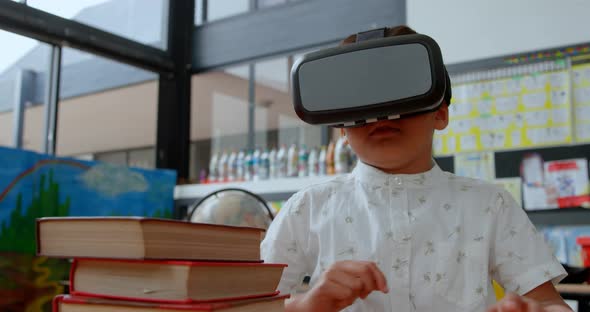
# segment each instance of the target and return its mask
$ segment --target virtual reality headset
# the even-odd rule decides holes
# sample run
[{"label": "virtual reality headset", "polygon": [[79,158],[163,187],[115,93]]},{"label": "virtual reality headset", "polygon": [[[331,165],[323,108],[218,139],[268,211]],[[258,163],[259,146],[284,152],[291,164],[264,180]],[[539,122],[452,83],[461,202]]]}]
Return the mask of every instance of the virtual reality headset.
[{"label": "virtual reality headset", "polygon": [[410,115],[434,111],[444,102],[450,105],[451,93],[450,80],[444,65],[439,46],[433,39],[425,35],[417,34],[385,37],[385,28],[358,34],[356,43],[323,50],[306,54],[293,65],[291,73],[292,94],[296,113],[306,123],[317,125],[328,125],[336,127],[354,127],[381,120],[396,119]]}]

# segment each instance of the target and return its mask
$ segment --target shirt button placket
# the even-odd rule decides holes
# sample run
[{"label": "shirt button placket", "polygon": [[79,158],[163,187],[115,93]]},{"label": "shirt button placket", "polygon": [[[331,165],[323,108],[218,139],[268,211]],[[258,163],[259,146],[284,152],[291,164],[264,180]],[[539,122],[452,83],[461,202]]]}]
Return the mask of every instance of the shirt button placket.
[{"label": "shirt button placket", "polygon": [[399,260],[403,264],[396,273],[397,278],[397,282],[400,287],[398,295],[402,296],[397,298],[397,303],[391,302],[392,306],[398,306],[403,305],[410,307],[409,296],[410,296],[411,260],[412,237],[411,234],[411,222],[409,214],[408,199],[407,189],[404,186],[404,180],[400,177],[392,177],[393,189],[398,194],[400,201],[396,201],[399,206],[390,208],[402,213],[404,217],[399,219],[399,226],[401,237],[400,244],[397,249],[398,254],[392,256],[395,262]]}]

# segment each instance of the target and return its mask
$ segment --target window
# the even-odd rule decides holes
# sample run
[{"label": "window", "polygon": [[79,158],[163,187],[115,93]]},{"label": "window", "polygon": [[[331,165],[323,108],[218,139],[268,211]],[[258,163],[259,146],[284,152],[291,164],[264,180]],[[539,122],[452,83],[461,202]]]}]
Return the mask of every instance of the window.
[{"label": "window", "polygon": [[64,0],[60,1],[28,0],[27,5],[64,18],[70,19],[146,44],[165,49],[167,45],[168,0],[150,0],[148,5],[144,0]]},{"label": "window", "polygon": [[232,161],[242,153],[243,158],[253,157],[276,150],[283,146],[288,147],[294,144],[300,147],[305,146],[307,151],[313,148],[318,148],[327,142],[322,142],[322,127],[306,125],[297,117],[293,109],[290,88],[290,69],[293,63],[293,56],[283,56],[193,76],[193,84],[191,146],[191,155],[190,178],[194,181],[203,180],[208,174],[213,182],[218,182],[218,177],[223,176],[222,180],[247,179],[255,179],[256,174],[248,178],[246,168],[240,173],[236,167],[239,161],[234,161],[233,172],[226,168],[231,157]]},{"label": "window", "polygon": [[[248,12],[250,7],[250,0],[196,0],[195,11],[195,23],[199,25],[205,22],[210,22],[226,18]],[[204,16],[206,16],[206,20],[202,20]],[[202,11],[206,8],[206,12]]]},{"label": "window", "polygon": [[[138,149],[122,151],[105,152],[75,156],[79,159],[93,160],[106,163],[117,165],[125,166],[148,169],[155,169],[155,148],[145,148],[143,149]],[[88,155],[92,155],[89,158]]]},{"label": "window", "polygon": [[117,165],[121,165],[123,166],[127,165],[127,153],[123,151],[119,151],[117,152],[111,152],[99,153],[95,154],[94,159],[95,160],[101,162]]},{"label": "window", "polygon": [[58,115],[56,153],[61,156],[94,155],[95,160],[130,165],[130,160],[142,162],[146,167],[153,166],[153,158],[149,163],[144,161],[147,157],[139,156],[140,160],[135,160],[138,156],[129,152],[133,150],[153,150],[155,145],[158,85],[155,74],[110,60],[65,48],[63,55],[59,108]]},{"label": "window", "polygon": [[5,48],[0,52],[0,146],[16,147],[15,135],[18,130],[19,123],[15,121],[15,117],[20,115],[21,137],[21,148],[38,151],[42,151],[45,121],[44,116],[45,87],[49,65],[50,46],[32,39],[0,30],[0,41],[3,42]]},{"label": "window", "polygon": [[[264,9],[292,2],[297,2],[302,0],[221,0],[195,0],[195,24],[200,25],[206,22],[211,22],[250,12],[251,12],[250,7],[251,3],[256,6],[256,9]],[[202,11],[206,8],[206,12]],[[203,20],[204,16],[207,20]]]},{"label": "window", "polygon": [[128,152],[127,165],[131,167],[136,167],[148,169],[152,169],[156,167],[155,162],[156,162],[155,153],[155,148],[148,148],[144,149],[132,150]]},{"label": "window", "polygon": [[191,138],[191,154],[190,179],[199,180],[200,176],[208,173],[210,159],[212,155],[247,149],[248,134],[249,88],[249,65],[243,65],[232,67],[222,70],[196,75],[192,77]]},{"label": "window", "polygon": [[256,145],[262,149],[273,149],[284,145],[288,146],[293,144],[308,149],[321,147],[321,127],[307,125],[297,117],[293,109],[290,85],[290,70],[293,63],[293,56],[288,56],[257,62],[255,66],[255,84],[256,111],[255,115]]}]

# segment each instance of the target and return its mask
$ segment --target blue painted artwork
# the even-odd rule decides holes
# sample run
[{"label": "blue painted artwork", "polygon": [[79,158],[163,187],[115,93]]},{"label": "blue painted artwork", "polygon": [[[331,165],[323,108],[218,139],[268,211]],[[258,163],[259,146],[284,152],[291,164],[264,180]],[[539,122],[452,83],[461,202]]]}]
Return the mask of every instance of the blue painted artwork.
[{"label": "blue painted artwork", "polygon": [[51,311],[50,302],[55,295],[63,293],[66,288],[62,282],[68,278],[69,265],[67,261],[36,256],[35,218],[51,216],[141,216],[165,218],[171,218],[174,204],[173,199],[173,191],[176,180],[176,172],[167,170],[145,170],[94,162],[55,157],[31,152],[0,147],[0,311]]}]

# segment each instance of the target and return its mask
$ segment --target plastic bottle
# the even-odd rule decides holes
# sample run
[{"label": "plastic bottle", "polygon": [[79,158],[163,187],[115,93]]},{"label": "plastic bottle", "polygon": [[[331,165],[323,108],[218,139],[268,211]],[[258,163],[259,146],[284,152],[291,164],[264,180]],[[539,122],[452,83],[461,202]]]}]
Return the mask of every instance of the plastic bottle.
[{"label": "plastic bottle", "polygon": [[219,159],[218,168],[218,174],[219,174],[218,178],[218,182],[226,182],[227,180],[228,166],[228,155],[226,151],[224,151]]},{"label": "plastic bottle", "polygon": [[209,175],[208,179],[210,183],[217,182],[218,176],[218,163],[219,157],[218,153],[214,153],[211,158],[210,160],[209,167]]},{"label": "plastic bottle", "polygon": [[322,146],[319,154],[318,161],[318,175],[323,176],[327,174],[327,162],[326,164],[327,158],[327,150],[326,146]]},{"label": "plastic bottle", "polygon": [[303,144],[299,150],[298,157],[298,176],[301,177],[307,177],[309,174],[308,165],[308,161],[309,155],[307,151],[307,147]]},{"label": "plastic bottle", "polygon": [[242,148],[238,154],[237,156],[236,163],[236,180],[239,181],[244,181],[245,175],[245,152]]},{"label": "plastic bottle", "polygon": [[312,148],[309,154],[308,161],[308,175],[312,177],[315,177],[319,175],[319,156],[318,149],[316,148]]},{"label": "plastic bottle", "polygon": [[199,183],[204,184],[206,184],[208,182],[207,179],[207,173],[205,169],[201,169],[200,171],[199,178]]},{"label": "plastic bottle", "polygon": [[261,151],[259,147],[257,147],[253,153],[252,158],[252,180],[255,181],[259,180],[260,178],[259,174],[261,158]]},{"label": "plastic bottle", "polygon": [[265,149],[261,154],[258,169],[258,176],[260,180],[268,180],[269,178],[270,165],[269,158],[269,154],[268,149]]},{"label": "plastic bottle", "polygon": [[276,148],[273,147],[270,152],[269,155],[269,178],[272,179],[276,179],[278,176],[278,171],[277,156],[277,152]]},{"label": "plastic bottle", "polygon": [[335,159],[335,146],[334,142],[330,142],[327,149],[326,163],[327,173],[329,175],[334,175],[335,173],[335,167],[334,163]]},{"label": "plastic bottle", "polygon": [[235,150],[233,150],[229,156],[228,159],[228,169],[227,180],[230,182],[235,181],[237,178],[237,154]]},{"label": "plastic bottle", "polygon": [[244,180],[247,181],[252,181],[253,179],[253,169],[252,171],[253,165],[253,151],[248,151],[244,159]]},{"label": "plastic bottle", "polygon": [[348,150],[346,146],[346,138],[342,137],[338,139],[335,148],[334,156],[335,155],[334,161],[335,173],[340,174],[349,173],[349,157]]},{"label": "plastic bottle", "polygon": [[277,153],[277,176],[278,178],[282,178],[287,177],[288,167],[287,147],[283,144]]},{"label": "plastic bottle", "polygon": [[296,144],[292,144],[289,149],[288,152],[287,157],[288,161],[287,170],[287,176],[290,177],[297,177],[298,175],[298,149]]}]

